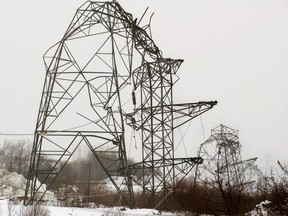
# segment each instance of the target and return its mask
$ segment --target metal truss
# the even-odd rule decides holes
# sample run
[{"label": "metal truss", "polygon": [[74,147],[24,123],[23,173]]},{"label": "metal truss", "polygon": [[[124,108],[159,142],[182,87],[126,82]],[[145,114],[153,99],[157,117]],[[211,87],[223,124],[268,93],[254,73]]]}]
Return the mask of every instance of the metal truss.
[{"label": "metal truss", "polygon": [[203,161],[204,162],[196,167],[195,182],[209,184],[214,187],[218,188],[220,182],[221,186],[224,191],[238,190],[240,192],[248,191],[247,190],[254,181],[251,180],[251,176],[248,175],[247,171],[251,171],[251,167],[255,164],[254,163],[257,159],[257,157],[246,160],[242,160],[241,153],[241,147],[238,135],[239,131],[228,127],[221,124],[215,128],[211,132],[211,136],[202,144],[200,146],[198,150],[198,157],[202,157]]},{"label": "metal truss", "polygon": [[[217,104],[217,101],[195,103],[173,104],[172,88],[178,79],[176,73],[183,60],[175,60],[163,57],[159,49],[145,30],[150,26],[140,27],[139,23],[116,2],[98,2],[88,1],[79,8],[62,39],[45,53],[44,58],[46,74],[36,125],[25,196],[25,205],[40,200],[51,186],[65,165],[70,160],[80,145],[87,145],[101,165],[121,196],[125,204],[131,207],[135,206],[133,186],[135,182],[142,186],[144,192],[153,196],[153,205],[157,206],[160,201],[158,197],[171,193],[176,188],[176,179],[182,174],[187,175],[195,165],[203,161],[198,158],[174,158],[174,139],[173,130],[207,111]],[[128,167],[126,148],[128,127],[141,132],[142,160]],[[133,184],[135,170],[142,170],[142,181],[136,180]],[[123,182],[119,186],[115,180],[114,176],[123,176]],[[127,100],[132,103],[123,102]]]},{"label": "metal truss", "polygon": [[[143,189],[148,193],[152,195],[154,205],[160,202],[161,198],[169,193],[173,193],[176,187],[175,169],[180,170],[180,173],[188,173],[199,160],[190,159],[190,166],[184,166],[189,170],[180,169],[174,159],[174,130],[185,123],[212,108],[217,102],[205,102],[181,104],[173,104],[173,86],[178,79],[175,80],[176,73],[183,60],[163,59],[158,58],[157,62],[145,62],[133,72],[134,82],[134,101],[135,107],[134,112],[127,115],[133,128],[141,131],[142,143],[143,150],[142,155],[143,160],[141,165],[144,169],[141,181]],[[181,165],[187,163],[187,160],[182,160]],[[135,166],[139,169],[139,163]]]}]

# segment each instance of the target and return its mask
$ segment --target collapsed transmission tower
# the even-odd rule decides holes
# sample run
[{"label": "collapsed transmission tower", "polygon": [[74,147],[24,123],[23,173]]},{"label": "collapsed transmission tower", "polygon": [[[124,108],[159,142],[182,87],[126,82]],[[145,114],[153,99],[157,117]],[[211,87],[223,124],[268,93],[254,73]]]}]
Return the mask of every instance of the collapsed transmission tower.
[{"label": "collapsed transmission tower", "polygon": [[[152,197],[154,208],[161,202],[161,198],[173,193],[177,185],[176,179],[187,175],[195,165],[202,162],[201,158],[196,157],[184,158],[174,158],[174,130],[194,118],[207,111],[217,104],[217,101],[179,104],[173,104],[172,86],[179,80],[176,73],[183,60],[164,58],[159,49],[146,31],[151,25],[140,26],[141,18],[139,23],[116,2],[96,2],[88,1],[79,8],[62,39],[45,53],[44,58],[46,74],[36,126],[26,189],[26,204],[41,200],[45,193],[51,186],[61,171],[71,158],[79,146],[83,144],[87,145],[106,173],[117,190],[122,196],[123,202],[131,207],[135,207],[133,184],[140,184],[144,193]],[[127,147],[129,130],[140,134],[142,159],[128,166],[127,159]],[[115,176],[123,176],[123,182],[119,185],[115,180]],[[143,173],[137,180],[134,176]]]},{"label": "collapsed transmission tower", "polygon": [[198,150],[198,157],[201,157],[203,159],[203,163],[196,166],[195,182],[209,184],[217,188],[220,182],[222,189],[226,191],[237,190],[244,192],[253,181],[250,180],[251,176],[247,176],[247,171],[250,171],[249,167],[250,168],[257,159],[258,158],[253,158],[246,160],[242,160],[241,153],[241,146],[238,135],[238,130],[233,129],[221,124],[215,128],[211,132],[211,136],[202,144],[200,146]]}]

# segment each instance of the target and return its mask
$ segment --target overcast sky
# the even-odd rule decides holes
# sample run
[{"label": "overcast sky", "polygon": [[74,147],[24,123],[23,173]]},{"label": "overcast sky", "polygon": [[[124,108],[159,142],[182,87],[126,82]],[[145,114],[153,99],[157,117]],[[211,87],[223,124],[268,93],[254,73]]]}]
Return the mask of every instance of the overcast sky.
[{"label": "overcast sky", "polygon": [[[139,18],[149,5],[148,15],[155,11],[152,21],[152,32],[154,41],[163,52],[164,57],[185,59],[178,73],[181,78],[177,85],[175,92],[175,103],[217,100],[219,104],[207,113],[202,116],[205,138],[209,137],[211,129],[221,124],[231,127],[240,131],[239,136],[243,149],[242,158],[257,157],[264,167],[268,156],[273,160],[288,161],[287,157],[288,143],[287,139],[288,129],[288,1],[284,0],[186,0],[178,1],[156,0],[120,0],[119,2],[126,11]],[[25,133],[34,133],[45,73],[42,57],[45,51],[60,40],[68,26],[77,8],[85,2],[81,0],[21,0],[0,1],[1,12],[0,17],[1,22],[0,35],[0,133],[4,134]],[[191,135],[193,145],[196,149],[204,140],[200,118],[193,120]],[[23,138],[32,140],[32,136],[15,137],[11,136],[0,136],[0,143],[5,139],[12,138],[18,139]]]}]

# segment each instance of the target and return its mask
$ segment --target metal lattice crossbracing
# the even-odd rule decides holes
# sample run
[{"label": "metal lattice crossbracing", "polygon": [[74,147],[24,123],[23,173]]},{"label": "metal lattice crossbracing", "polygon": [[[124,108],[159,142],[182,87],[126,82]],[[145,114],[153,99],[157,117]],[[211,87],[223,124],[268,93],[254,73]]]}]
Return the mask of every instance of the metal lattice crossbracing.
[{"label": "metal lattice crossbracing", "polygon": [[246,172],[257,159],[258,158],[253,158],[246,160],[242,160],[241,153],[241,146],[238,135],[239,131],[228,127],[221,124],[215,128],[211,131],[211,135],[204,143],[200,145],[198,152],[198,157],[201,157],[203,160],[203,164],[197,165],[195,177],[195,181],[197,181],[200,183],[209,184],[214,187],[218,188],[219,181],[221,181],[221,187],[223,187],[223,190],[231,190],[234,188],[242,192],[246,189],[251,182],[250,176],[248,176]]},{"label": "metal lattice crossbracing", "polygon": [[[187,175],[195,165],[202,162],[201,158],[194,157],[188,158],[174,158],[174,130],[189,121],[207,111],[217,104],[217,101],[179,104],[173,104],[173,85],[178,81],[177,71],[183,61],[162,57],[162,54],[146,30],[150,26],[141,27],[139,23],[116,2],[98,2],[88,1],[79,8],[62,39],[45,53],[44,58],[46,74],[36,126],[26,191],[26,205],[40,199],[51,186],[65,165],[71,158],[80,145],[87,145],[104,170],[117,190],[122,196],[123,202],[131,207],[135,207],[133,185],[138,184],[142,186],[144,194],[152,195],[155,207],[161,202],[160,198],[172,193],[177,186],[176,179]],[[129,130],[138,131],[141,137],[141,143],[142,159],[136,163],[128,165],[126,150]],[[123,181],[120,186],[115,180],[114,176],[123,176]],[[134,176],[140,169],[143,177],[135,180]]]}]

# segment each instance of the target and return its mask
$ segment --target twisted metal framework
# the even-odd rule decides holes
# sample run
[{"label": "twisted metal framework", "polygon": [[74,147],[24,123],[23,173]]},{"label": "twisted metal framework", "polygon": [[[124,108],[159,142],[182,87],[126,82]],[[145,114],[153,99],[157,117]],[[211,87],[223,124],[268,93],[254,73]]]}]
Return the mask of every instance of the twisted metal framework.
[{"label": "twisted metal framework", "polygon": [[[160,51],[146,31],[149,25],[141,28],[138,22],[116,2],[96,2],[88,1],[79,8],[63,37],[60,41],[48,50],[44,56],[46,76],[36,126],[26,189],[26,204],[41,199],[80,145],[86,144],[101,165],[127,205],[134,208],[133,177],[137,171],[142,170],[142,178],[134,181],[141,185],[144,192],[153,195],[153,203],[155,207],[160,201],[158,196],[168,194],[176,188],[175,178],[182,173],[187,174],[196,164],[201,162],[201,158],[174,158],[174,129],[212,108],[217,102],[206,102],[179,104],[173,104],[172,88],[178,79],[176,73],[182,61],[163,58]],[[128,167],[126,148],[128,128],[141,131],[142,160]],[[123,176],[123,183],[119,186],[114,178],[116,176]],[[132,103],[123,102],[127,100]],[[43,190],[44,185],[48,186]]]},{"label": "twisted metal framework", "polygon": [[[133,74],[134,80],[134,88],[135,94],[134,104],[140,101],[139,106],[135,106],[134,112],[129,114],[130,124],[136,130],[140,130],[141,132],[143,153],[142,151],[142,162],[130,166],[131,170],[137,171],[143,167],[141,181],[144,191],[152,195],[152,201],[154,205],[160,202],[163,196],[173,192],[176,187],[176,178],[178,174],[189,173],[195,164],[201,163],[201,158],[188,158],[186,159],[174,157],[174,135],[173,131],[178,127],[208,110],[214,106],[217,102],[205,102],[181,104],[173,104],[172,88],[177,80],[173,79],[182,61],[162,58],[154,62],[146,62],[136,69]],[[181,171],[176,173],[175,169]]]},{"label": "twisted metal framework", "polygon": [[237,190],[241,192],[244,192],[251,182],[250,176],[246,175],[249,169],[258,158],[253,158],[246,160],[242,160],[241,153],[241,147],[238,135],[239,131],[228,127],[221,124],[215,128],[211,132],[211,136],[202,144],[200,146],[198,150],[198,157],[203,158],[203,163],[196,166],[195,183],[200,180],[200,184],[204,182],[212,185],[212,186],[217,188],[221,182],[222,190],[226,191]]}]

